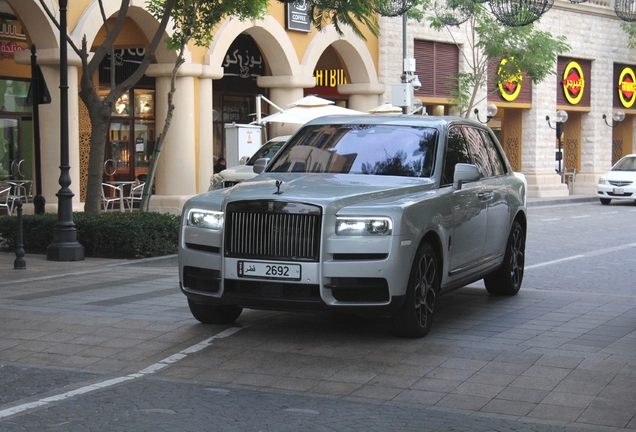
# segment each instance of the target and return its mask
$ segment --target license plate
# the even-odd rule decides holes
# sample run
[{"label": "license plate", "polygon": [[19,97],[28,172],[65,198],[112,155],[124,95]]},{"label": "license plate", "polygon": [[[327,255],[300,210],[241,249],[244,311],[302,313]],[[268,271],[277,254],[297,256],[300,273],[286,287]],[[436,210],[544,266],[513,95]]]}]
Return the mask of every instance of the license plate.
[{"label": "license plate", "polygon": [[617,195],[623,195],[624,193],[624,189],[622,188],[614,188],[613,191],[614,194]]},{"label": "license plate", "polygon": [[297,264],[291,264],[269,263],[245,261],[239,261],[237,265],[237,272],[239,277],[261,278],[268,279],[291,280],[301,280],[301,265]]}]

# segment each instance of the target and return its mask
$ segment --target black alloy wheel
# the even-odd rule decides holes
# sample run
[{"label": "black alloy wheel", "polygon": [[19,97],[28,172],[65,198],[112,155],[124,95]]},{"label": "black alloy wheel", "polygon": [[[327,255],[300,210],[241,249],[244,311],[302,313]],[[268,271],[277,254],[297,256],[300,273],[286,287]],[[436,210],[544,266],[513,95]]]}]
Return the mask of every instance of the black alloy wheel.
[{"label": "black alloy wheel", "polygon": [[396,336],[415,338],[424,337],[430,330],[432,325],[437,297],[439,293],[441,282],[439,268],[440,263],[437,252],[429,243],[423,243],[418,249],[412,267],[407,287],[406,297],[403,306],[392,316],[393,332]]},{"label": "black alloy wheel", "polygon": [[523,279],[525,262],[525,233],[519,222],[514,221],[507,243],[503,264],[499,268],[484,278],[484,282],[487,290],[490,294],[499,295],[514,295],[518,293]]}]

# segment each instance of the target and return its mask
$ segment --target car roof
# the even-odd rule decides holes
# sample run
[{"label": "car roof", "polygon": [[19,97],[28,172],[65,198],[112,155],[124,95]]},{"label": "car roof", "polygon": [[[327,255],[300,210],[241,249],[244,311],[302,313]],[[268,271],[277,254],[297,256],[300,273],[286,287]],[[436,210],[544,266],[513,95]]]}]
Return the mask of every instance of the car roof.
[{"label": "car roof", "polygon": [[320,117],[307,122],[306,125],[334,124],[352,124],[371,125],[386,124],[442,128],[455,123],[469,124],[476,127],[486,128],[483,124],[475,120],[457,116],[444,116],[412,115],[407,114],[399,115],[393,114],[385,115],[333,115]]}]

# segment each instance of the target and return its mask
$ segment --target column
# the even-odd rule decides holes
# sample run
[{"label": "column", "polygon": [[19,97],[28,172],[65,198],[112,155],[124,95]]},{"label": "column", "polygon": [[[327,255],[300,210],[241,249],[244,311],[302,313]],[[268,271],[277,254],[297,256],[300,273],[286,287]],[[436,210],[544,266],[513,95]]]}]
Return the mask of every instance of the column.
[{"label": "column", "polygon": [[[152,210],[178,213],[187,199],[197,193],[197,166],[195,108],[195,76],[201,75],[202,65],[184,64],[179,69],[176,80],[176,90],[173,96],[173,103],[175,107],[170,123],[170,127],[158,158],[157,169],[155,177],[155,194],[151,200],[150,206]],[[167,96],[171,87],[172,71],[175,65],[171,63],[151,64],[145,75],[156,77],[156,128],[157,134],[161,134],[165,124],[168,107]]]},{"label": "column", "polygon": [[[56,195],[60,188],[59,182],[60,170],[60,95],[59,91],[60,79],[60,53],[59,48],[37,50],[37,61],[41,68],[52,99],[51,104],[39,105],[40,125],[42,194],[46,200],[46,212],[57,212],[58,200]],[[81,62],[74,52],[68,50],[68,80],[69,92],[68,96],[69,142],[69,159],[71,182],[70,188],[74,194],[72,201],[74,211],[83,211],[83,205],[80,201],[79,191],[80,185],[79,132],[79,116],[78,112],[79,98],[78,66],[81,66]],[[15,62],[21,64],[31,64],[29,50],[15,52]]]},{"label": "column", "polygon": [[338,92],[342,94],[346,94],[350,95],[349,98],[348,108],[360,111],[367,113],[381,104],[380,99],[380,95],[383,95],[387,91],[387,87],[383,84],[379,83],[354,83],[350,84],[338,85]]},{"label": "column", "polygon": [[[262,76],[257,78],[257,83],[259,87],[266,88],[270,88],[269,99],[278,106],[284,109],[288,109],[290,104],[304,97],[304,88],[310,88],[315,86],[315,78],[312,76]],[[270,138],[283,135],[288,135],[292,134],[300,128],[301,124],[292,124],[270,123]],[[269,112],[273,114],[277,110],[272,107]]]},{"label": "column", "polygon": [[524,109],[522,116],[523,129],[522,134],[522,170],[528,181],[528,196],[540,198],[545,197],[560,197],[569,195],[567,185],[561,183],[561,177],[554,170],[556,134],[555,130],[550,128],[545,118],[549,114],[553,127],[556,114],[556,78],[550,78],[539,84],[533,84],[533,108],[529,110]]},{"label": "column", "polygon": [[216,68],[208,65],[203,65],[203,71],[199,81],[199,129],[198,162],[197,193],[202,193],[207,191],[210,183],[210,178],[213,173],[213,149],[215,145],[220,145],[220,143],[214,143],[213,122],[213,80],[223,78],[223,67]]}]

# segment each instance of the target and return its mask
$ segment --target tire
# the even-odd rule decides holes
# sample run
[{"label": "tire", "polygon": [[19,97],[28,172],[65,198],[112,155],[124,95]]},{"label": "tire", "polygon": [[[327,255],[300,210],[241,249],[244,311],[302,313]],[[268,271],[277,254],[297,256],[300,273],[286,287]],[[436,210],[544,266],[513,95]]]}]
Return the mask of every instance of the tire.
[{"label": "tire", "polygon": [[437,297],[440,291],[440,261],[434,248],[429,243],[424,243],[418,248],[409,277],[404,303],[400,309],[391,317],[393,334],[400,337],[419,338],[424,337],[431,329]]},{"label": "tire", "polygon": [[602,205],[609,205],[611,201],[611,199],[605,198],[601,198],[599,199]]},{"label": "tire", "polygon": [[207,324],[231,324],[239,317],[243,309],[235,305],[217,306],[213,306],[195,302],[188,298],[188,304],[193,317],[202,323]]},{"label": "tire", "polygon": [[525,233],[519,222],[515,221],[513,225],[508,239],[503,263],[499,268],[484,278],[484,282],[487,290],[490,294],[497,295],[514,295],[518,293],[523,279],[525,260]]}]

